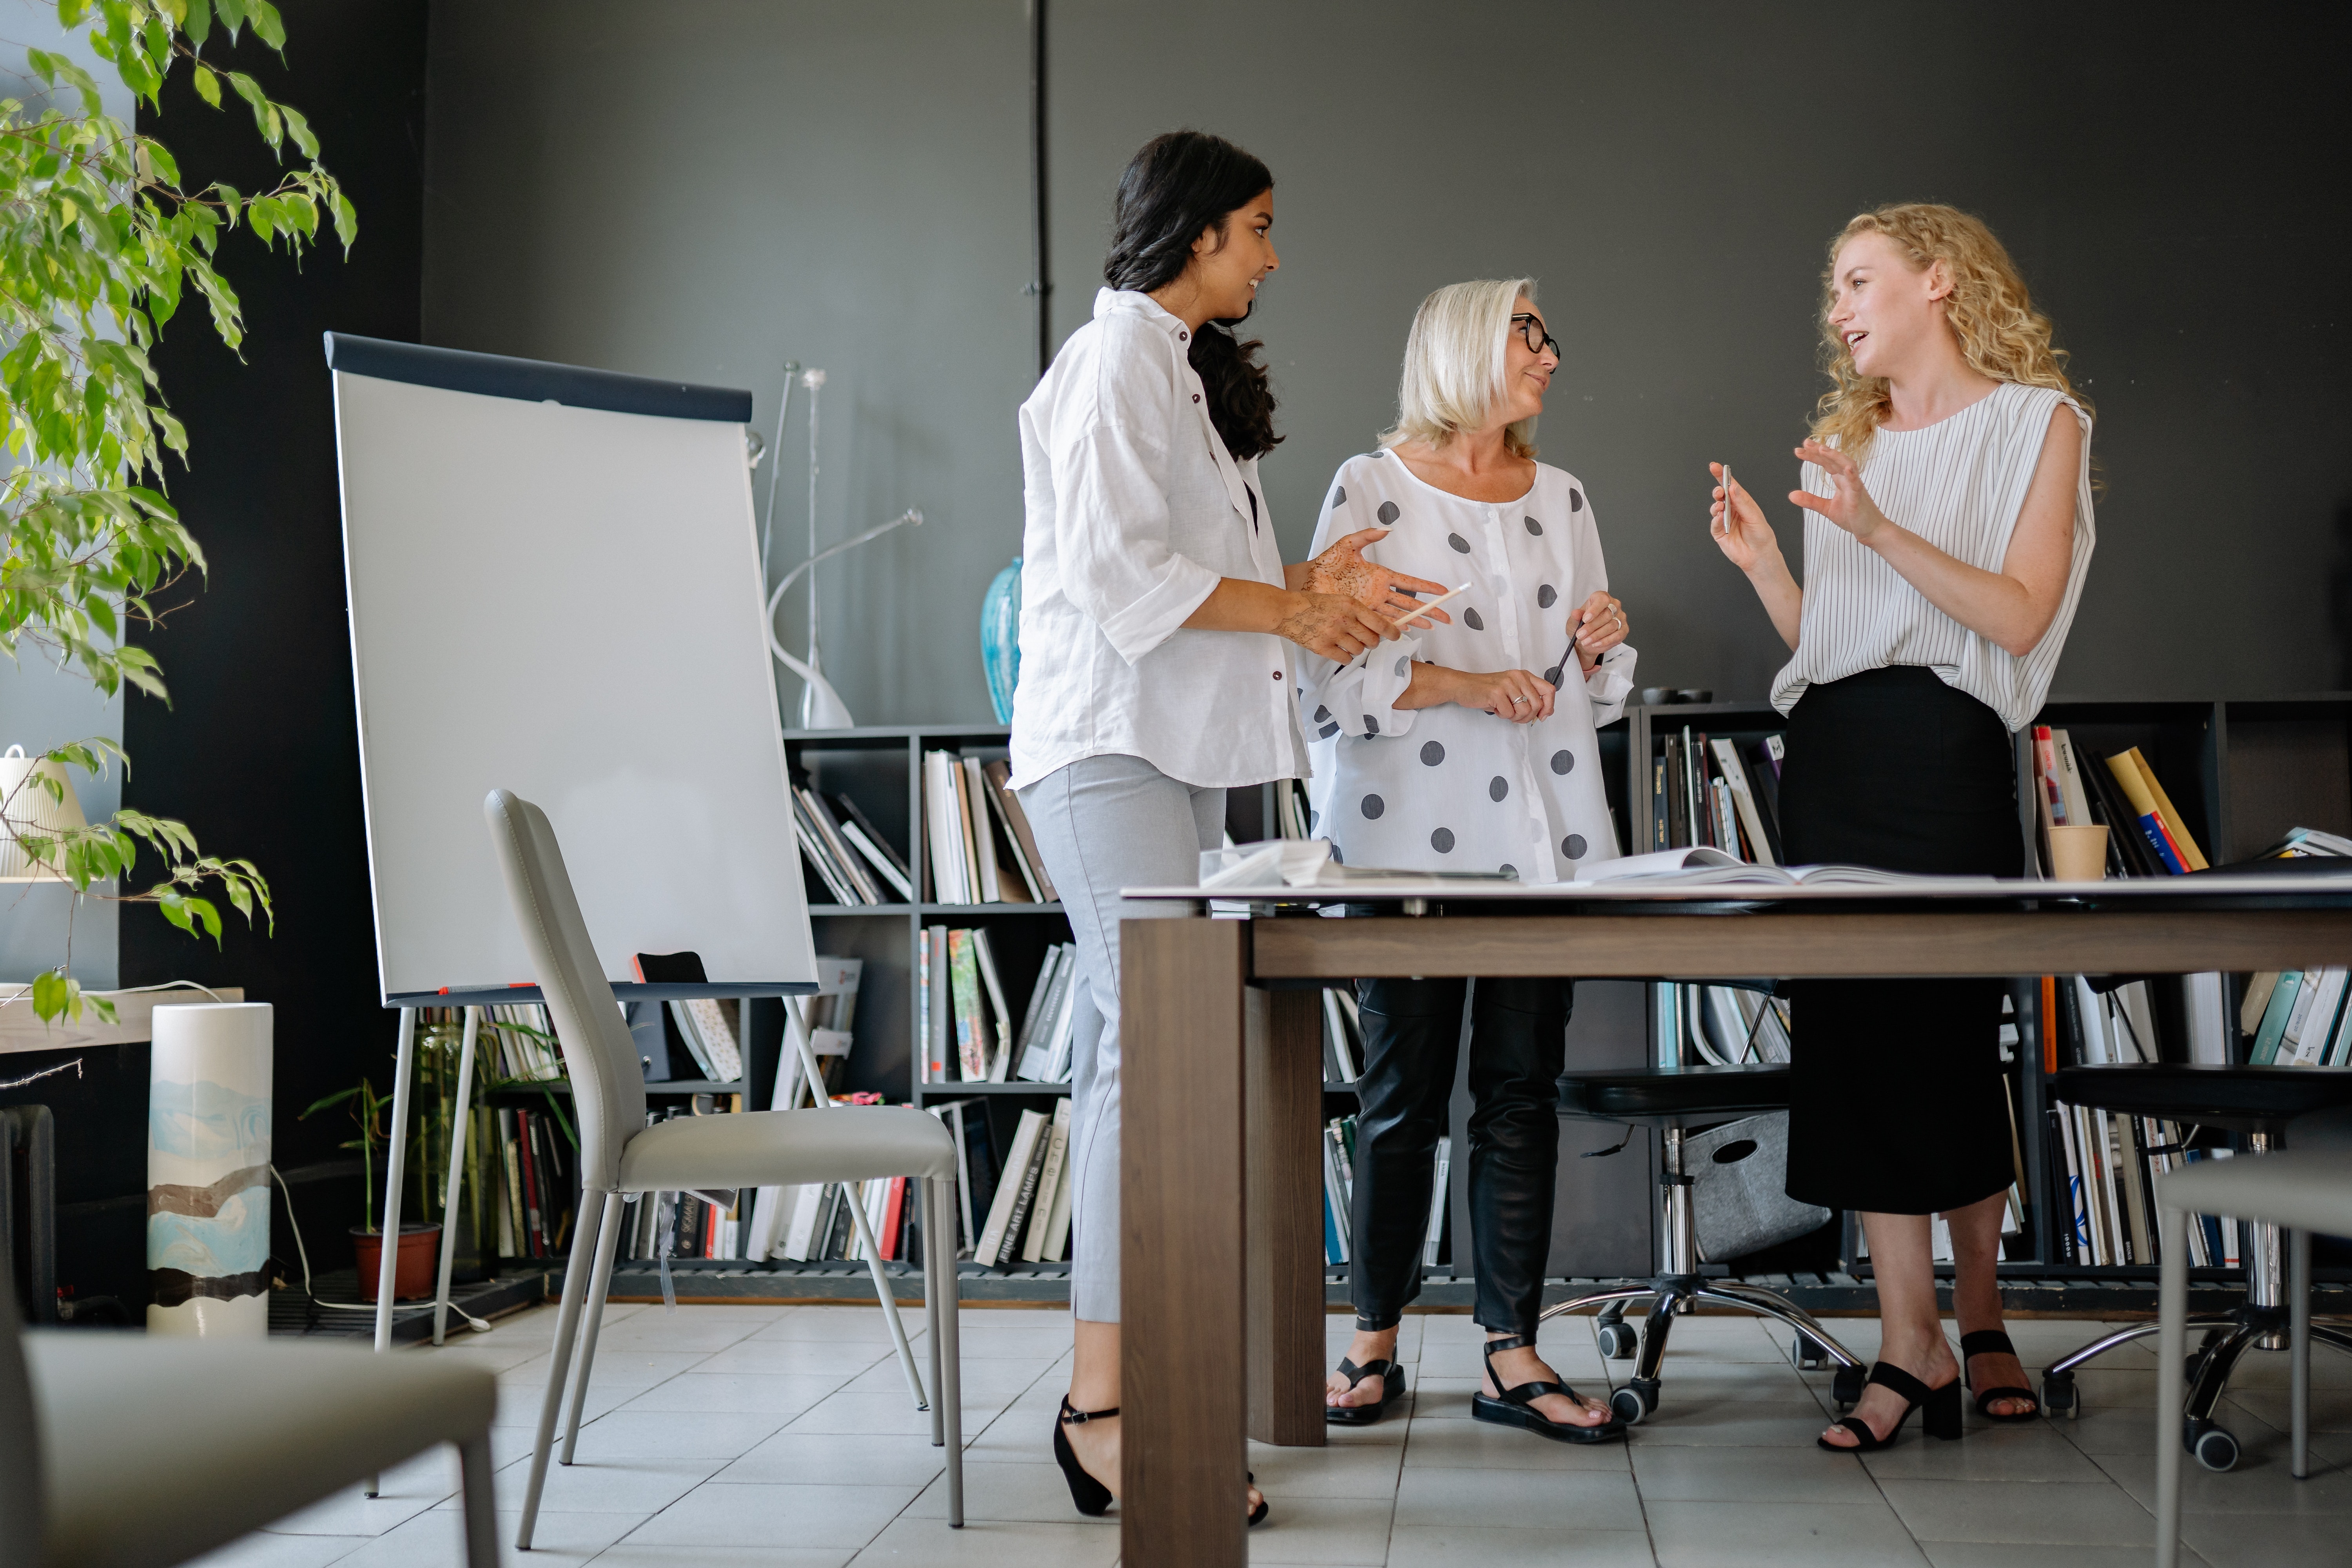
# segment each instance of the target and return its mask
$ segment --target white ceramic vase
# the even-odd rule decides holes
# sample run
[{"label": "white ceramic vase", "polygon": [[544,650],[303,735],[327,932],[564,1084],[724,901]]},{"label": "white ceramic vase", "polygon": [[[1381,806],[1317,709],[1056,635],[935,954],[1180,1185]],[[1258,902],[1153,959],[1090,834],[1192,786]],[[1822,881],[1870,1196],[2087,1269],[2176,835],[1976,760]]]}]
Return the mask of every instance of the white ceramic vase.
[{"label": "white ceramic vase", "polygon": [[273,1008],[268,1004],[163,1005],[153,1009],[150,1116],[147,1256],[151,1291],[146,1321],[151,1334],[265,1339],[268,1331],[267,1260],[269,1256]]}]

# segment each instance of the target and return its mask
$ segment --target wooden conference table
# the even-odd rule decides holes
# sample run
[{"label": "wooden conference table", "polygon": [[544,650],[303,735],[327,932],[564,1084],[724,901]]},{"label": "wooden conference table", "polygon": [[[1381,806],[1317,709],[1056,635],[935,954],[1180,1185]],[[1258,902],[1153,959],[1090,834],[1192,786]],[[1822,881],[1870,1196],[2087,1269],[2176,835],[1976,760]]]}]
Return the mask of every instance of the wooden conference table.
[{"label": "wooden conference table", "polygon": [[[1565,893],[1559,886],[1381,884],[1262,892],[1221,888],[1219,900],[1253,900],[1253,918],[1131,920],[1122,923],[1122,1560],[1128,1568],[1244,1568],[1249,1554],[1243,1507],[1247,1437],[1291,1447],[1322,1445],[1325,1326],[1318,1132],[1321,1118],[1320,986],[1363,976],[1551,976],[1692,980],[1724,976],[1843,977],[2231,972],[2352,963],[2352,877],[2201,876],[2189,879],[1858,889],[1604,887]],[[1207,896],[1196,889],[1125,889],[1129,899],[1186,900],[1198,916]],[[1369,918],[1316,919],[1307,901],[1374,906]]]}]

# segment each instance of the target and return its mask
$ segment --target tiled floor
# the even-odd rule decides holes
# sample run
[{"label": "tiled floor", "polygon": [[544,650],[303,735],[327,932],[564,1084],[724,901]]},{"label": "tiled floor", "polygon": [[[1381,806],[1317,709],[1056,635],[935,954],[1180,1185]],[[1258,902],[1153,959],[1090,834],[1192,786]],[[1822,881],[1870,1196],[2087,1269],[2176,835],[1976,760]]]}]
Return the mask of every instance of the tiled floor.
[{"label": "tiled floor", "polygon": [[[1929,1443],[1913,1422],[1896,1448],[1864,1460],[1818,1452],[1830,1379],[1793,1370],[1783,1340],[1749,1318],[1684,1319],[1675,1328],[1662,1409],[1621,1445],[1561,1446],[1467,1419],[1479,1360],[1467,1318],[1408,1317],[1401,1347],[1414,1394],[1381,1426],[1335,1430],[1324,1449],[1253,1448],[1251,1464],[1273,1503],[1273,1521],[1250,1533],[1254,1563],[1291,1564],[1659,1565],[1933,1564],[1935,1568],[2105,1568],[2150,1560],[2152,1352],[2130,1346],[2080,1374],[2084,1413],[2075,1421],[1973,1428],[1963,1443]],[[1074,1513],[1046,1444],[1071,1341],[1061,1312],[967,1310],[963,1322],[968,1528],[946,1530],[941,1461],[903,1386],[877,1310],[614,1307],[608,1317],[577,1465],[551,1475],[534,1552],[512,1562],[627,1568],[835,1568],[845,1563],[1096,1568],[1118,1558],[1118,1528]],[[2188,1467],[2187,1563],[2286,1568],[2352,1558],[2352,1361],[2315,1361],[2315,1476],[2299,1483],[2287,1475],[2284,1356],[2255,1356],[2223,1417],[2247,1448],[2239,1470],[2218,1476]],[[443,1451],[386,1476],[378,1500],[345,1493],[205,1559],[205,1568],[319,1568],[326,1563],[434,1568],[460,1562],[455,1457]],[[553,1315],[541,1309],[425,1354],[462,1357],[497,1372],[504,1390],[494,1440],[503,1538],[514,1533]],[[1552,1325],[1544,1349],[1562,1375],[1591,1390],[1608,1381],[1585,1319]],[[2090,1338],[2086,1321],[2011,1323],[2030,1367]],[[1874,1349],[1874,1323],[1845,1319],[1831,1325],[1858,1354]],[[1344,1344],[1348,1319],[1332,1318],[1334,1345]]]}]

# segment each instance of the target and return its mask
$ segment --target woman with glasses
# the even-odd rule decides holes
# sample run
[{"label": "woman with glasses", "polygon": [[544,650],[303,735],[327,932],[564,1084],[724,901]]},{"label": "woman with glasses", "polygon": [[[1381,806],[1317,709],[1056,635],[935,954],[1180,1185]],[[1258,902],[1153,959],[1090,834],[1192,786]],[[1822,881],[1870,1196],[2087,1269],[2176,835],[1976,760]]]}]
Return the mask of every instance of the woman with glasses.
[{"label": "woman with glasses", "polygon": [[[1371,525],[1382,534],[1365,552],[1386,567],[1468,590],[1451,601],[1453,618],[1350,658],[1308,658],[1298,700],[1315,736],[1318,826],[1349,864],[1401,869],[1498,871],[1529,882],[1555,882],[1619,853],[1601,779],[1595,727],[1618,716],[1635,661],[1623,607],[1611,595],[1590,497],[1573,475],[1537,462],[1532,430],[1560,353],[1535,303],[1531,279],[1453,284],[1423,301],[1406,343],[1398,421],[1376,450],[1343,464],[1326,500],[1316,548]],[[1534,1348],[1555,1194],[1557,1106],[1571,986],[1559,979],[1479,979],[1471,1002],[1469,1198],[1478,1321],[1486,1329],[1486,1378],[1471,1414],[1559,1441],[1595,1442],[1622,1436],[1606,1405],[1563,1386]],[[1355,1338],[1327,1390],[1327,1421],[1346,1426],[1375,1423],[1403,1389],[1394,1352],[1402,1310],[1418,1293],[1435,1149],[1452,1096],[1466,981],[1384,979],[1357,983],[1364,1044],[1351,1214]]]},{"label": "woman with glasses", "polygon": [[[1011,734],[1013,782],[1068,914],[1079,955],[1072,1141],[1074,1369],[1055,1432],[1055,1452],[1080,1511],[1097,1516],[1112,1502],[1124,1421],[1152,1422],[1150,1410],[1120,1411],[1118,921],[1183,912],[1119,899],[1122,886],[1194,883],[1200,852],[1222,843],[1226,788],[1303,775],[1307,758],[1295,711],[1292,645],[1341,661],[1397,637],[1391,619],[1433,584],[1367,564],[1357,552],[1375,535],[1341,541],[1312,563],[1284,566],[1255,468],[1276,443],[1266,372],[1232,330],[1251,313],[1260,283],[1274,271],[1272,175],[1259,160],[1216,136],[1183,131],[1154,139],[1132,159],[1118,185],[1112,242],[1092,320],[1071,335],[1019,416],[1026,503],[1020,679]],[[1254,1490],[1245,1505],[1255,1524],[1266,1511]]]},{"label": "woman with glasses", "polygon": [[[1948,206],[1908,203],[1855,216],[1832,243],[1822,311],[1833,388],[1821,399],[1790,502],[1804,510],[1804,581],[1793,577],[1762,508],[1717,465],[1710,527],[1722,552],[1747,574],[1792,657],[1773,683],[1772,700],[1789,721],[1779,805],[1790,861],[1864,863],[1908,872],[2016,877],[2021,868],[2011,738],[2041,708],[2085,578],[2094,543],[2089,412],[2071,388],[2051,331],[2002,245],[1979,219]],[[1960,1437],[1962,1380],[1988,1419],[2028,1422],[2041,1412],[2002,1324],[1997,1270],[2015,1137],[1999,1042],[2001,981],[1794,981],[1787,1192],[1797,1201],[1860,1212],[1876,1280],[1883,1330],[1879,1360],[1858,1405],[1818,1439],[1829,1449],[1866,1452],[1890,1444],[1915,1406],[1936,1436]],[[1947,1219],[1956,1271],[1951,1301],[1961,1332],[1957,1363],[1939,1315],[1930,1238],[1936,1214]]]}]

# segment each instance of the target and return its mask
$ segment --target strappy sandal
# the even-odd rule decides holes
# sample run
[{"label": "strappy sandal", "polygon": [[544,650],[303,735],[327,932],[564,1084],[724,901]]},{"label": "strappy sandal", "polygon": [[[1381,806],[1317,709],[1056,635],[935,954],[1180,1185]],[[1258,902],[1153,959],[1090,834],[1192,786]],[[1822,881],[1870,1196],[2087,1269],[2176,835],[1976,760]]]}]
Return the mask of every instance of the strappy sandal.
[{"label": "strappy sandal", "polygon": [[[1121,1407],[1115,1406],[1095,1411],[1076,1411],[1066,1396],[1062,1399],[1055,1431],[1054,1453],[1071,1491],[1074,1504],[1084,1516],[1101,1517],[1115,1500],[1108,1488],[1083,1468],[1063,1429],[1068,1426],[1119,1415]],[[1270,1510],[1270,1503],[1263,1498],[1247,1517],[1247,1524],[1254,1527],[1266,1520]],[[1254,1472],[1248,1478],[1254,1485]]]},{"label": "strappy sandal", "polygon": [[[2000,1423],[2023,1423],[2040,1418],[2042,1413],[2039,1400],[2032,1389],[2014,1386],[1991,1388],[1981,1392],[1974,1391],[1972,1382],[1969,1385],[1978,1412],[1987,1420]],[[1962,1335],[1959,1343],[1965,1369],[1968,1359],[1979,1353],[2017,1353],[2010,1337],[2000,1330],[1982,1330]],[[2015,1414],[1996,1414],[1989,1408],[1992,1402],[2003,1399],[2025,1400],[2032,1404],[2032,1410]]]},{"label": "strappy sandal", "polygon": [[1924,1407],[1923,1427],[1929,1436],[1948,1440],[1963,1436],[1959,1380],[1933,1390],[1902,1368],[1882,1362],[1874,1365],[1865,1382],[1887,1387],[1906,1401],[1906,1405],[1883,1439],[1858,1415],[1841,1417],[1836,1424],[1851,1432],[1858,1441],[1852,1447],[1829,1442],[1825,1436],[1817,1438],[1818,1447],[1832,1452],[1866,1453],[1893,1447],[1913,1409]]},{"label": "strappy sandal", "polygon": [[1555,1381],[1537,1381],[1506,1388],[1493,1367],[1492,1356],[1499,1351],[1534,1347],[1530,1337],[1509,1336],[1486,1341],[1483,1349],[1489,1381],[1501,1391],[1499,1397],[1487,1395],[1482,1391],[1473,1394],[1473,1419],[1520,1427],[1557,1442],[1595,1443],[1622,1438],[1626,1425],[1615,1416],[1591,1427],[1556,1422],[1532,1407],[1534,1400],[1551,1394],[1578,1399],[1572,1388]]},{"label": "strappy sandal", "polygon": [[1405,1380],[1401,1364],[1391,1359],[1374,1359],[1360,1367],[1343,1356],[1337,1370],[1349,1380],[1350,1393],[1367,1377],[1379,1376],[1382,1381],[1382,1395],[1376,1405],[1370,1405],[1339,1406],[1326,1405],[1327,1424],[1366,1426],[1381,1421],[1388,1407],[1404,1393]]}]

